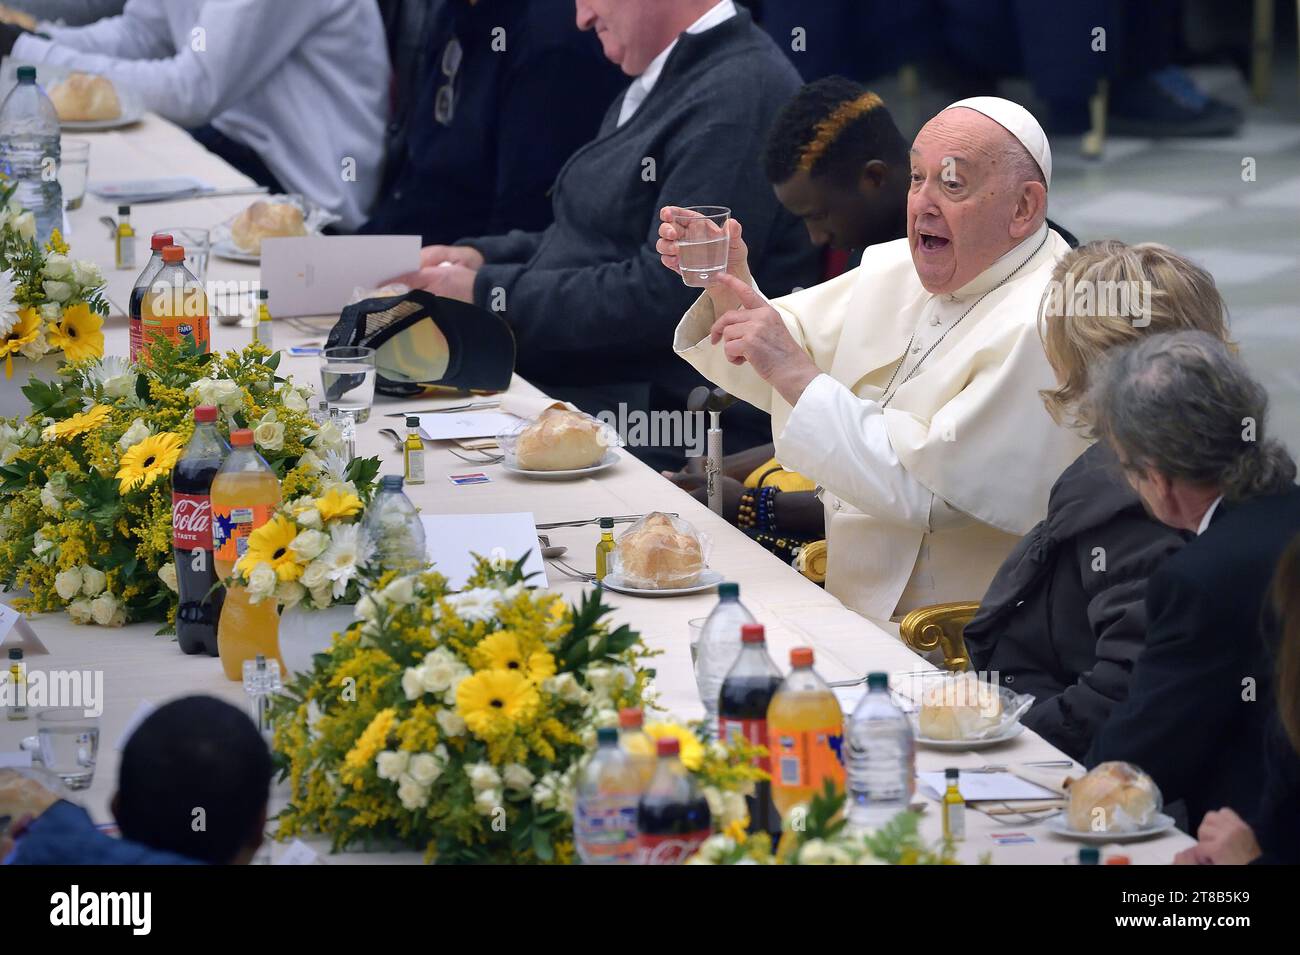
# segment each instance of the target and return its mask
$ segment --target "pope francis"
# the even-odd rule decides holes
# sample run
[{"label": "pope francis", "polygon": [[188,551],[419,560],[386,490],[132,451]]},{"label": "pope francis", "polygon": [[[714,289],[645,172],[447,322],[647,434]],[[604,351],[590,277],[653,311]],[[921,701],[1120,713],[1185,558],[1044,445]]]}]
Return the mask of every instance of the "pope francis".
[{"label": "pope francis", "polygon": [[[828,548],[827,589],[847,605],[880,621],[935,602],[978,599],[1016,540],[1045,514],[1051,483],[1086,447],[1080,437],[1052,422],[1037,393],[1055,384],[1036,329],[1039,305],[1055,260],[1069,247],[1045,222],[1052,156],[1043,129],[1025,109],[1005,99],[980,97],[954,103],[927,123],[912,144],[906,238],[870,247],[857,268],[814,288],[769,300],[753,285],[740,223],[729,222],[729,267],[684,316],[676,330],[675,350],[710,380],[770,414],[780,464],[818,481],[826,511]],[[678,268],[674,212],[663,209],[657,249],[666,268]]]}]

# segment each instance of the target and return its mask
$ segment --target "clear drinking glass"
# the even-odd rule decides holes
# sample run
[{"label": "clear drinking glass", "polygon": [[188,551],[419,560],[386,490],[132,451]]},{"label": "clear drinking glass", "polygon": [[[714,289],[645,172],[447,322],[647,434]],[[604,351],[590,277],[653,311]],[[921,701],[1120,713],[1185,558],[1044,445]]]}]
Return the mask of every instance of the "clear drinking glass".
[{"label": "clear drinking glass", "polygon": [[61,153],[58,177],[65,209],[70,211],[80,208],[83,202],[88,180],[88,168],[90,144],[87,140],[64,139],[61,144]]},{"label": "clear drinking glass", "polygon": [[171,233],[174,244],[185,249],[185,267],[193,274],[200,284],[206,288],[208,268],[211,246],[209,229],[194,227],[173,227],[155,230],[153,234],[162,233]]},{"label": "clear drinking glass", "polygon": [[72,791],[89,788],[93,780],[99,741],[99,721],[97,717],[88,717],[81,708],[56,708],[41,711],[37,716],[38,737],[40,758],[45,768],[59,777]]},{"label": "clear drinking glass", "polygon": [[692,664],[693,669],[697,659],[699,642],[704,626],[707,621],[708,617],[702,617],[689,620],[688,625],[690,633],[690,641],[689,646]]},{"label": "clear drinking glass", "polygon": [[722,206],[694,206],[682,208],[674,217],[679,257],[679,271],[686,286],[703,288],[711,285],[727,267],[729,241],[726,227],[732,210]]},{"label": "clear drinking glass", "polygon": [[374,396],[376,376],[375,350],[367,347],[355,346],[341,346],[323,350],[321,357],[322,396],[329,403],[329,408],[351,413],[358,424],[368,421]]}]

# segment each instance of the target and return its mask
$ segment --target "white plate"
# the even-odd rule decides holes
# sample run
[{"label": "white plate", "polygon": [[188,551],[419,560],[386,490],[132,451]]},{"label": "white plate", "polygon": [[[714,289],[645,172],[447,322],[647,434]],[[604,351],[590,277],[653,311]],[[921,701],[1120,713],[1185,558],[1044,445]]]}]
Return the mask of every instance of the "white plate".
[{"label": "white plate", "polygon": [[975,739],[945,740],[933,739],[917,736],[915,742],[930,749],[955,751],[974,750],[988,748],[1010,740],[1021,734],[1025,728],[1018,722],[1013,724],[1010,728],[997,736]]},{"label": "white plate", "polygon": [[1081,842],[1101,844],[1130,842],[1150,838],[1164,833],[1174,828],[1175,820],[1166,814],[1158,813],[1150,826],[1140,830],[1129,832],[1109,832],[1079,831],[1069,828],[1066,813],[1062,812],[1045,820],[1045,825],[1048,830],[1058,835]]},{"label": "white plate", "polygon": [[214,241],[211,247],[211,252],[218,257],[233,261],[250,264],[260,264],[260,254],[248,253],[237,246],[230,240]]},{"label": "white plate", "polygon": [[651,598],[680,596],[705,592],[714,588],[725,579],[723,575],[715,570],[705,569],[701,574],[697,583],[689,587],[666,589],[644,589],[631,586],[622,582],[623,578],[621,574],[607,574],[601,583],[606,589],[626,595]]},{"label": "white plate", "polygon": [[117,118],[101,120],[71,121],[60,121],[61,129],[70,132],[99,131],[117,129],[137,123],[143,118],[144,112],[143,107],[123,105],[122,113]]},{"label": "white plate", "polygon": [[536,480],[553,481],[570,480],[588,476],[607,469],[617,464],[620,459],[618,454],[610,449],[596,464],[586,468],[569,470],[542,471],[521,469],[503,461],[502,466],[505,470],[523,477]]}]

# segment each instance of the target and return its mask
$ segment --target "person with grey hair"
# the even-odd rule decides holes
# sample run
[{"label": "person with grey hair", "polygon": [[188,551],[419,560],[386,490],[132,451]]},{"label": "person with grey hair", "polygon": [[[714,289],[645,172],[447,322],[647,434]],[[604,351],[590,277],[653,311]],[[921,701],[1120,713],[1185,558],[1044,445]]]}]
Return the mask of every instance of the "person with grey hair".
[{"label": "person with grey hair", "polygon": [[1186,827],[1192,832],[1207,811],[1228,807],[1246,819],[1255,814],[1263,787],[1266,733],[1272,711],[1270,650],[1277,629],[1267,603],[1268,586],[1287,544],[1300,530],[1300,497],[1293,458],[1266,431],[1267,395],[1228,346],[1201,331],[1155,335],[1115,354],[1094,377],[1086,399],[1099,436],[1110,444],[1126,477],[1153,516],[1169,526],[1198,535],[1150,577],[1146,601],[1149,623],[1145,649],[1136,664],[1128,696],[1099,731],[1084,762],[1089,768],[1110,760],[1130,761],[1151,774],[1167,802],[1186,805]]}]

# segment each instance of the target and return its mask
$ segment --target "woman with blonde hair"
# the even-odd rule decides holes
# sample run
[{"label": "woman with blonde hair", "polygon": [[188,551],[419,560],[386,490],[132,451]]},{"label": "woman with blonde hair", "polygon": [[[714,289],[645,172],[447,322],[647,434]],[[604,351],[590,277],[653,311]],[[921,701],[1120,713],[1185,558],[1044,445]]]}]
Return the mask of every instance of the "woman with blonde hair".
[{"label": "woman with blonde hair", "polygon": [[[1129,676],[1144,645],[1146,627],[1145,596],[1147,579],[1187,538],[1148,515],[1104,442],[1089,447],[1058,479],[1051,492],[1047,517],[1028,532],[998,571],[964,637],[976,670],[995,671],[1003,687],[1036,697],[1023,722],[1073,758],[1081,759],[1114,705],[1127,696]],[[1039,321],[1044,347],[1058,385],[1041,393],[1048,411],[1057,422],[1093,437],[1085,396],[1091,372],[1109,349],[1161,332],[1200,330],[1228,342],[1226,309],[1209,273],[1165,246],[1105,240],[1089,243],[1061,257],[1043,296]]]}]

